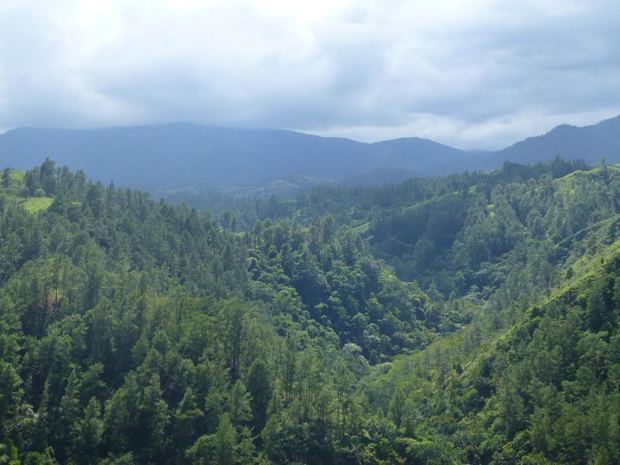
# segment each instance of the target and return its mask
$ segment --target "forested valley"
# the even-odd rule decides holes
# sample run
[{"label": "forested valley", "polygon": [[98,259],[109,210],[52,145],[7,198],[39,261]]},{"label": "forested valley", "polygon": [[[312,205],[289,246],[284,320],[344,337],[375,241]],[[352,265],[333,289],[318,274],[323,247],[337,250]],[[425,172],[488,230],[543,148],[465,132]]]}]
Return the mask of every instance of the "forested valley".
[{"label": "forested valley", "polygon": [[236,464],[393,465],[619,464],[620,453],[620,168],[602,163],[595,168],[560,158],[528,167],[506,162],[501,170],[411,180],[381,187],[316,187],[291,198],[236,199],[204,198],[199,209],[152,199],[147,193],[96,183],[49,160],[27,172],[5,168],[0,181],[0,464],[49,465]]}]

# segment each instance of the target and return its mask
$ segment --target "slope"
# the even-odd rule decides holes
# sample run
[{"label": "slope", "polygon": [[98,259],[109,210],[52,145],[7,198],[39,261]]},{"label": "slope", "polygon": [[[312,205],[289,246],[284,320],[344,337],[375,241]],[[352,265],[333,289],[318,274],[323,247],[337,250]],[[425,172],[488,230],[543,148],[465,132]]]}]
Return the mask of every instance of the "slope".
[{"label": "slope", "polygon": [[363,432],[351,422],[350,399],[354,384],[370,370],[370,365],[423,346],[440,335],[443,319],[441,302],[435,303],[414,283],[400,281],[387,266],[372,257],[358,234],[323,220],[308,228],[286,221],[258,224],[254,231],[243,233],[225,231],[205,213],[150,200],[145,193],[103,186],[48,161],[26,173],[4,170],[0,190],[0,463],[55,464],[234,464],[303,462],[341,464],[355,460],[343,442]]},{"label": "slope", "polygon": [[[460,333],[433,344],[419,354],[398,360],[387,373],[376,376],[363,388],[376,409],[384,409],[409,437],[399,445],[411,464],[433,459],[436,463],[500,464],[578,464],[587,463],[612,464],[620,460],[620,450],[616,439],[620,431],[620,247],[620,241],[615,241],[581,263],[574,275],[564,281],[537,305],[531,306],[513,326],[499,332],[488,331],[492,315],[488,314]],[[481,329],[486,326],[488,336],[480,337]],[[402,399],[401,407],[395,408],[395,399]]]}]

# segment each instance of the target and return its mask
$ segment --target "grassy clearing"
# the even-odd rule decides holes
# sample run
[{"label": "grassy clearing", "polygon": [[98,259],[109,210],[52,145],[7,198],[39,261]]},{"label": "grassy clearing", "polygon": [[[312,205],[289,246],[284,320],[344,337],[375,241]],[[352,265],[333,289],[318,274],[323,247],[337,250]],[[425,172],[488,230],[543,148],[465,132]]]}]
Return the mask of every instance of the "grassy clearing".
[{"label": "grassy clearing", "polygon": [[10,177],[11,181],[16,182],[21,182],[24,180],[26,172],[23,170],[11,170],[10,173]]},{"label": "grassy clearing", "polygon": [[35,213],[46,210],[50,207],[53,202],[53,198],[49,197],[32,197],[24,200],[21,204],[27,211],[34,214]]},{"label": "grassy clearing", "polygon": [[365,233],[369,230],[370,226],[370,222],[366,222],[364,223],[359,225],[352,228],[351,227],[352,231],[353,231],[360,234],[364,234]]}]

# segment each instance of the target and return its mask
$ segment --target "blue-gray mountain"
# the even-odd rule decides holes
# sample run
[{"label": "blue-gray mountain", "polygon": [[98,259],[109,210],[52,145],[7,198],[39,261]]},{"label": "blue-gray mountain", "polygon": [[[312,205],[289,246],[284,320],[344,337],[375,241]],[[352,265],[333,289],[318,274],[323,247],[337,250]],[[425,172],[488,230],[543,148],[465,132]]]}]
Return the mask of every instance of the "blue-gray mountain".
[{"label": "blue-gray mountain", "polygon": [[496,153],[498,160],[508,160],[526,164],[548,159],[555,155],[560,155],[566,159],[581,159],[592,165],[598,164],[602,158],[606,158],[608,162],[620,163],[620,116],[617,117],[605,120],[595,125],[580,127],[568,125],[560,125],[544,135],[528,138]]},{"label": "blue-gray mountain", "polygon": [[530,163],[549,159],[557,154],[568,159],[582,159],[590,164],[597,164],[603,156],[610,162],[620,162],[620,116],[589,127],[560,126],[544,135],[527,139],[498,152],[468,152],[420,138],[404,138],[369,144],[342,138],[327,138],[290,131],[267,129],[236,129],[184,124],[80,130],[25,128],[10,131],[0,136],[0,165],[26,169],[49,157],[74,169],[83,169],[89,176],[108,182],[150,190],[196,188],[245,188],[268,185],[288,178],[295,185],[346,180],[363,184],[395,180],[413,176],[434,176],[475,169],[485,170],[497,167],[505,160]]}]

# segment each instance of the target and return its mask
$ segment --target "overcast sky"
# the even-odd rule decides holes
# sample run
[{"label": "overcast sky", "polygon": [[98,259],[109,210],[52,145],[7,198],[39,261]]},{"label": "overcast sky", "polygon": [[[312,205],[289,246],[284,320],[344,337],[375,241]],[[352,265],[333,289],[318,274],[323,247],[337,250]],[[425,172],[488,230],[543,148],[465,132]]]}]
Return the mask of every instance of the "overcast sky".
[{"label": "overcast sky", "polygon": [[407,136],[426,137],[462,148],[498,148],[527,136],[544,132],[561,123],[589,124],[620,113],[620,6],[617,0],[546,1],[540,0],[489,1],[409,0],[234,0],[106,1],[0,0],[0,130],[23,126],[90,127],[183,121],[232,126],[275,127],[368,140]]}]

